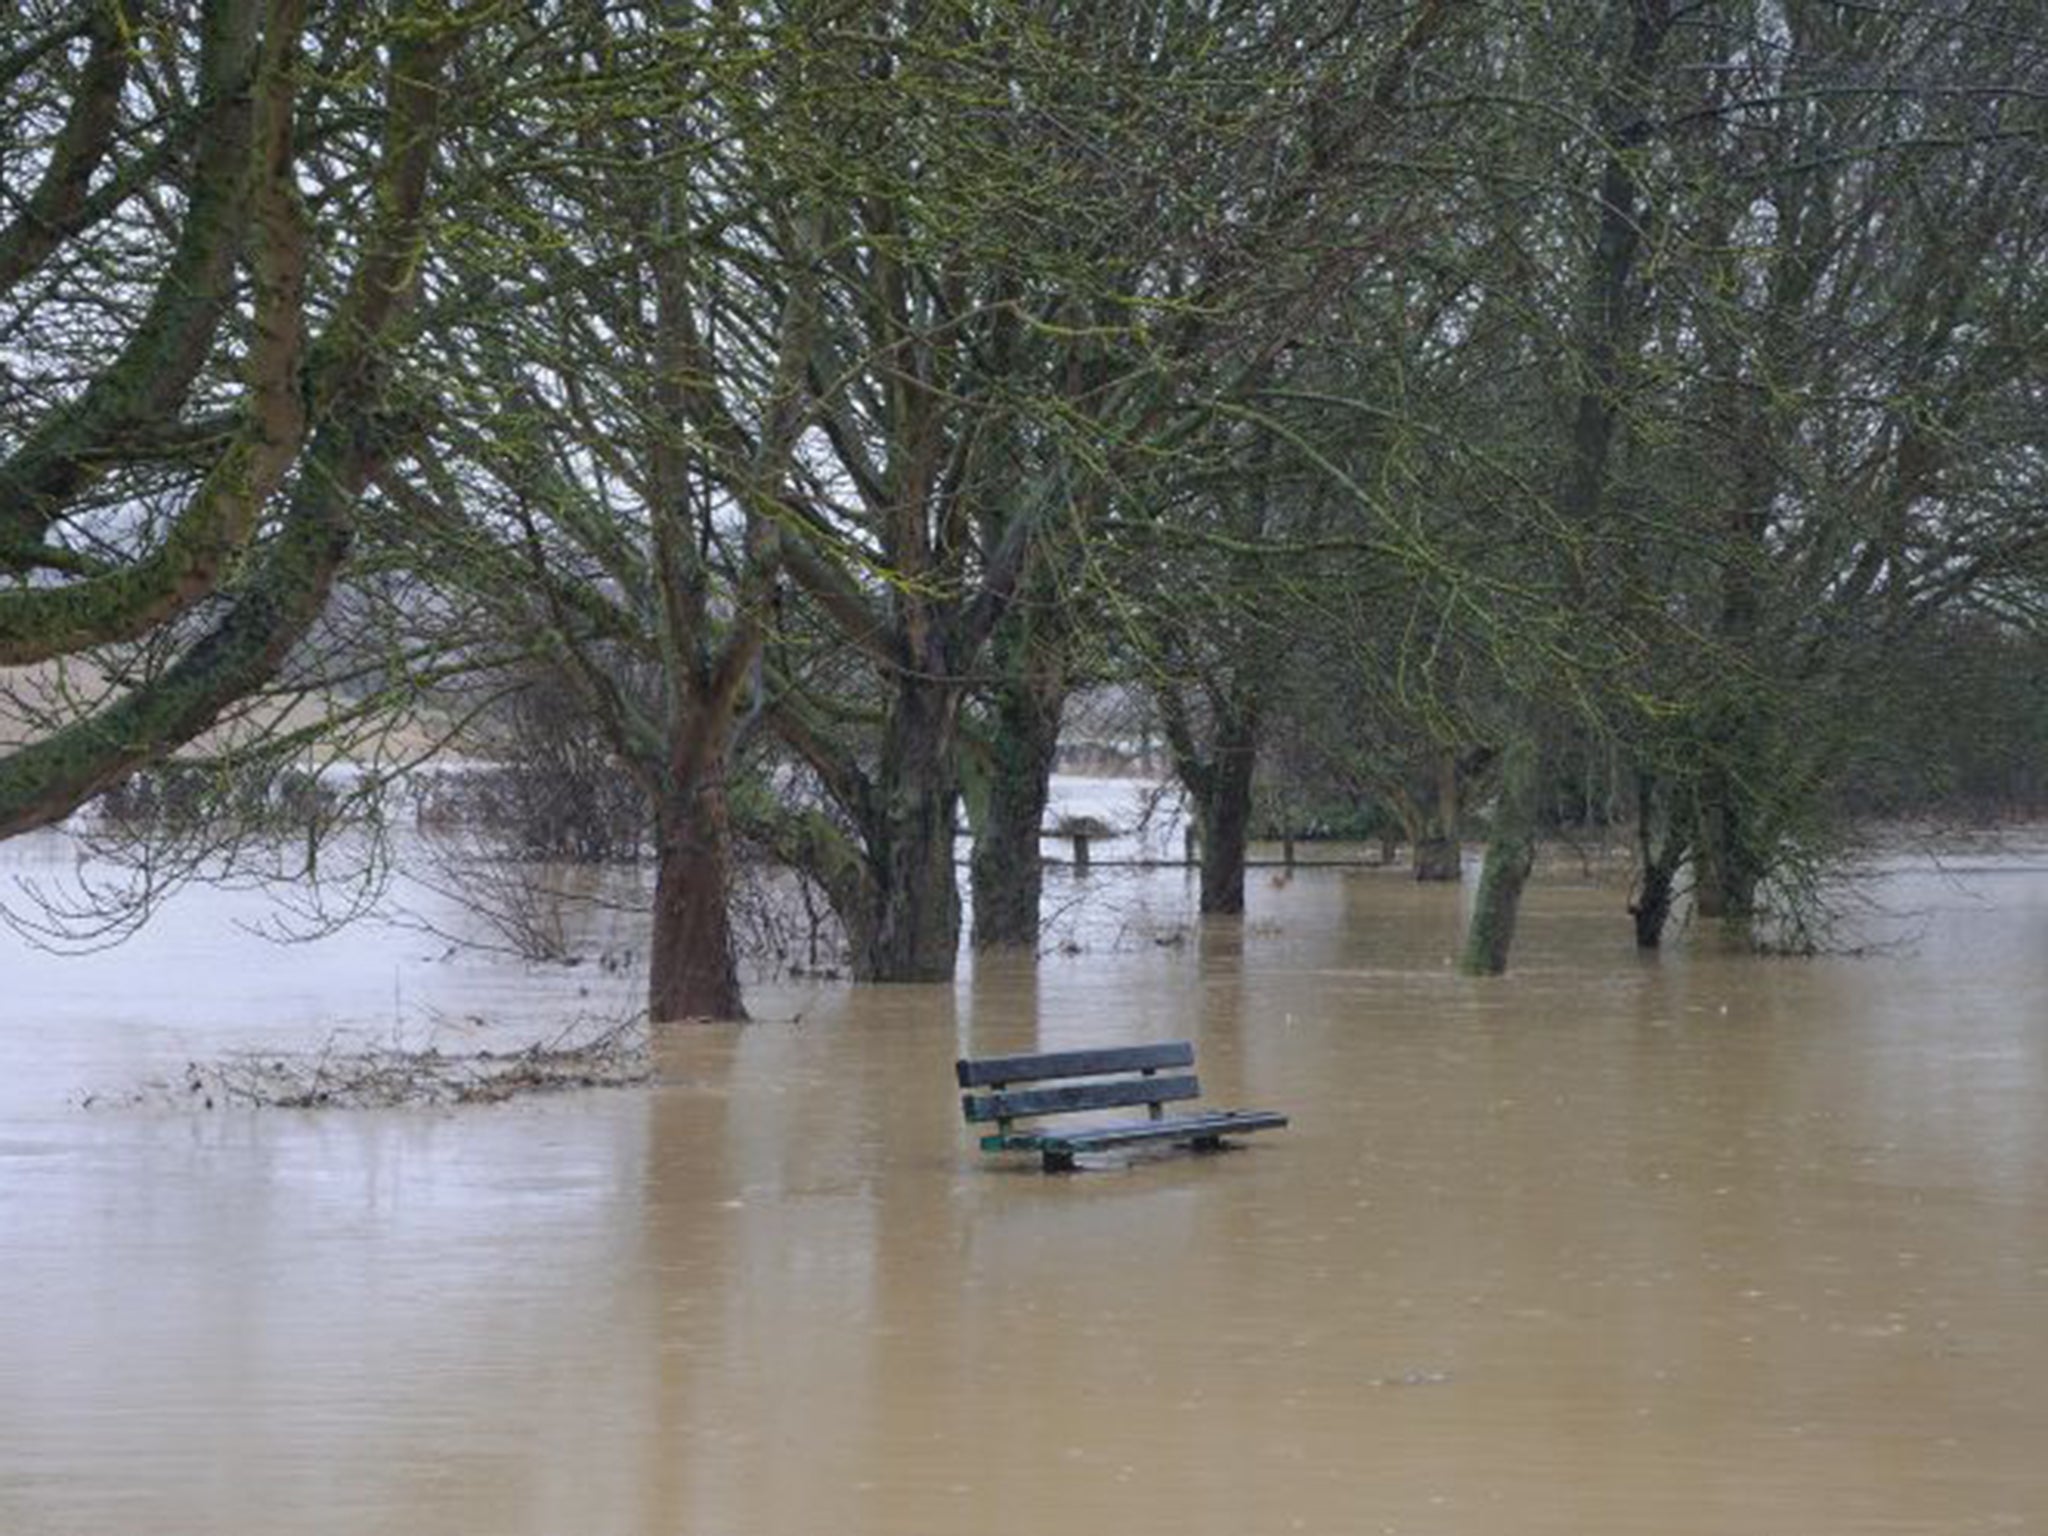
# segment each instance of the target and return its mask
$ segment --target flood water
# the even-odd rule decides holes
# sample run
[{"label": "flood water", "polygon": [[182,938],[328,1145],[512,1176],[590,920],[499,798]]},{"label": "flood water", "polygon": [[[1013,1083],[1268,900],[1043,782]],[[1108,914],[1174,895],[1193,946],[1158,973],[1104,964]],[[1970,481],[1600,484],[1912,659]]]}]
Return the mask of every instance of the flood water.
[{"label": "flood water", "polygon": [[[1633,954],[1617,891],[1560,878],[1534,889],[1513,976],[1481,983],[1451,974],[1462,895],[1377,871],[1304,870],[1283,886],[1257,876],[1248,921],[1188,927],[1182,875],[1104,872],[1068,955],[976,968],[954,987],[764,988],[754,1026],[687,1029],[662,1043],[658,1085],[467,1109],[329,1113],[78,1107],[81,1100],[232,1046],[434,1021],[467,1036],[631,998],[634,978],[446,957],[421,935],[357,929],[308,948],[272,948],[232,925],[254,898],[192,892],[127,949],[61,961],[0,937],[0,1530],[15,1536],[500,1533],[504,1536],[1002,1536],[1043,1530],[1612,1535],[2048,1532],[2048,857],[2037,851],[1887,865],[1863,921],[1876,953],[1807,961]],[[973,1151],[951,1081],[956,1055],[1184,1037],[1196,1040],[1208,1098],[1295,1117],[1226,1157],[1149,1157],[1060,1178]],[[13,845],[4,874],[63,854],[50,839]]]}]

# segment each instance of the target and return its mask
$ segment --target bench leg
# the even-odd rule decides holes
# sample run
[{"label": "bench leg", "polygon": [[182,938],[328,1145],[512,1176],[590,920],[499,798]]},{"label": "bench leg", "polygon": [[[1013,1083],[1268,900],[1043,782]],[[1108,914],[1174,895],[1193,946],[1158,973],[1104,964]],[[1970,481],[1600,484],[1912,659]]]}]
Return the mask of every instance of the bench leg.
[{"label": "bench leg", "polygon": [[1046,1150],[1042,1153],[1042,1166],[1044,1172],[1050,1173],[1075,1171],[1076,1167],[1073,1154],[1069,1152]]},{"label": "bench leg", "polygon": [[1224,1150],[1224,1144],[1220,1136],[1204,1136],[1191,1139],[1190,1146],[1193,1151],[1199,1153],[1212,1153]]}]

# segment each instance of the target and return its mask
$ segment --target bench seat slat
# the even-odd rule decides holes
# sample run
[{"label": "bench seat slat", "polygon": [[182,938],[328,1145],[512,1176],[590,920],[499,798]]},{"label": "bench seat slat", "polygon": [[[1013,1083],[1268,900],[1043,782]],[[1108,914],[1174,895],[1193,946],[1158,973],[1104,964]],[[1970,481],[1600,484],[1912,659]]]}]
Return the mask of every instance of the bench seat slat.
[{"label": "bench seat slat", "polygon": [[963,1115],[970,1123],[1146,1104],[1160,1104],[1200,1097],[1199,1080],[1191,1075],[1104,1081],[962,1096]]},{"label": "bench seat slat", "polygon": [[1191,1067],[1195,1058],[1192,1042],[1178,1041],[1131,1047],[1101,1048],[1037,1054],[1024,1054],[963,1060],[956,1062],[956,1077],[960,1087],[965,1088],[1107,1074]]},{"label": "bench seat slat", "polygon": [[1137,1121],[1067,1130],[1021,1130],[1005,1136],[992,1135],[981,1139],[984,1151],[1033,1151],[1064,1155],[1147,1141],[1190,1141],[1288,1126],[1287,1115],[1264,1111],[1220,1111],[1204,1114],[1168,1117],[1159,1121]]},{"label": "bench seat slat", "polygon": [[1157,1139],[1188,1140],[1287,1126],[1288,1118],[1283,1114],[1265,1111],[1221,1111],[1212,1113],[1048,1133],[1040,1137],[1040,1149],[1073,1152]]}]

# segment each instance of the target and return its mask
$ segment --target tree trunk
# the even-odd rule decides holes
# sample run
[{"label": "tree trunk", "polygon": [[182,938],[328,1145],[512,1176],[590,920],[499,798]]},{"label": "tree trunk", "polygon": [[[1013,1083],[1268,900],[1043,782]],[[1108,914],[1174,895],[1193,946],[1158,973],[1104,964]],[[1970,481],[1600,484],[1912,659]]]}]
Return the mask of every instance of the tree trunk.
[{"label": "tree trunk", "polygon": [[1506,971],[1523,891],[1534,864],[1539,776],[1535,745],[1524,737],[1511,741],[1503,754],[1501,786],[1460,968],[1467,976],[1499,975]]},{"label": "tree trunk", "polygon": [[1042,887],[1041,830],[1049,793],[1050,752],[1039,768],[997,761],[990,784],[988,808],[978,831],[972,858],[973,942],[976,949],[1035,947],[1040,927]]},{"label": "tree trunk", "polygon": [[650,952],[649,1010],[652,1021],[745,1020],[729,907],[731,865],[729,816],[724,785],[715,774],[706,776],[678,805],[664,808],[657,821],[657,869]]},{"label": "tree trunk", "polygon": [[1248,724],[1234,722],[1223,733],[1197,801],[1201,857],[1199,911],[1205,915],[1241,914],[1244,910],[1246,853],[1252,810],[1251,793],[1256,754],[1256,734]]},{"label": "tree trunk", "polygon": [[986,810],[978,827],[972,859],[973,943],[977,950],[1005,947],[1035,947],[1039,935],[1043,869],[1040,840],[1066,693],[1057,675],[1046,675],[1029,635],[1012,636],[999,629],[997,645],[1003,672],[994,697],[994,728]]},{"label": "tree trunk", "polygon": [[[1698,829],[1696,909],[1700,916],[1719,920],[1736,932],[1746,931],[1756,914],[1758,889],[1773,857],[1761,823],[1758,788],[1767,782],[1769,750],[1763,721],[1769,692],[1761,687],[1745,692],[1730,692],[1712,702],[1705,737],[1704,764],[1697,787]],[[1720,636],[1723,645],[1739,659],[1756,656],[1762,609],[1763,528],[1766,514],[1750,511],[1731,519],[1731,549],[1724,566]]]},{"label": "tree trunk", "polygon": [[960,925],[960,905],[953,859],[952,823],[957,807],[957,794],[921,796],[920,803],[892,821],[874,871],[877,878],[873,914],[856,937],[853,967],[855,980],[904,982],[951,981],[956,970]]},{"label": "tree trunk", "polygon": [[1459,843],[1432,829],[1416,843],[1414,854],[1414,879],[1424,882],[1458,882],[1462,877],[1462,850]]},{"label": "tree trunk", "polygon": [[1414,878],[1419,881],[1456,882],[1462,879],[1462,851],[1459,838],[1460,798],[1457,754],[1449,749],[1438,754],[1434,799],[1424,812],[1421,832],[1414,844]]},{"label": "tree trunk", "polygon": [[853,969],[856,980],[904,982],[951,981],[956,971],[961,912],[954,862],[954,829],[960,803],[953,727],[960,699],[954,686],[906,676],[899,685],[897,706],[889,719],[877,789],[879,801],[868,831],[869,912],[861,922],[847,924],[854,942]]},{"label": "tree trunk", "polygon": [[1696,864],[1695,908],[1701,917],[1719,920],[1733,928],[1747,928],[1757,914],[1757,898],[1766,860],[1759,852],[1757,836],[1741,790],[1727,770],[1716,766],[1703,775],[1699,788],[1699,849]]},{"label": "tree trunk", "polygon": [[1628,909],[1633,920],[1637,948],[1651,951],[1660,947],[1673,902],[1677,877],[1690,850],[1682,818],[1673,812],[1670,784],[1648,769],[1637,772],[1637,892]]}]

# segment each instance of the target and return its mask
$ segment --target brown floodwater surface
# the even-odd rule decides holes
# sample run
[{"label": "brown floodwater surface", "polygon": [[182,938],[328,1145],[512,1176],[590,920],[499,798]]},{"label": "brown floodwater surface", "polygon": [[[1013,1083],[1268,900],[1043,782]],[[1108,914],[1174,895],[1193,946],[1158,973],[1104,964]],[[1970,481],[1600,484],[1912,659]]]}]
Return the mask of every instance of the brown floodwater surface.
[{"label": "brown floodwater surface", "polygon": [[[62,961],[13,949],[0,1018],[0,1532],[20,1536],[490,1533],[494,1536],[1009,1536],[1042,1531],[1612,1536],[2048,1532],[2048,859],[2007,852],[1944,871],[1901,858],[1868,881],[1861,956],[1757,961],[1683,944],[1661,959],[1635,955],[1616,891],[1558,881],[1534,889],[1514,975],[1481,983],[1451,973],[1463,895],[1378,872],[1323,870],[1256,886],[1248,922],[1177,928],[1187,889],[1177,872],[1109,879],[1076,955],[979,966],[953,987],[764,989],[755,1026],[683,1029],[660,1043],[658,1085],[471,1109],[316,1114],[76,1107],[78,1098],[231,1044],[418,1017],[555,1013],[608,997],[592,975],[443,959],[419,937],[360,933],[279,952],[208,916],[233,895],[196,893],[143,948]],[[1223,1157],[1151,1156],[1061,1178],[974,1152],[951,1081],[958,1054],[1192,1037],[1210,1100],[1288,1111],[1295,1123]]]}]

